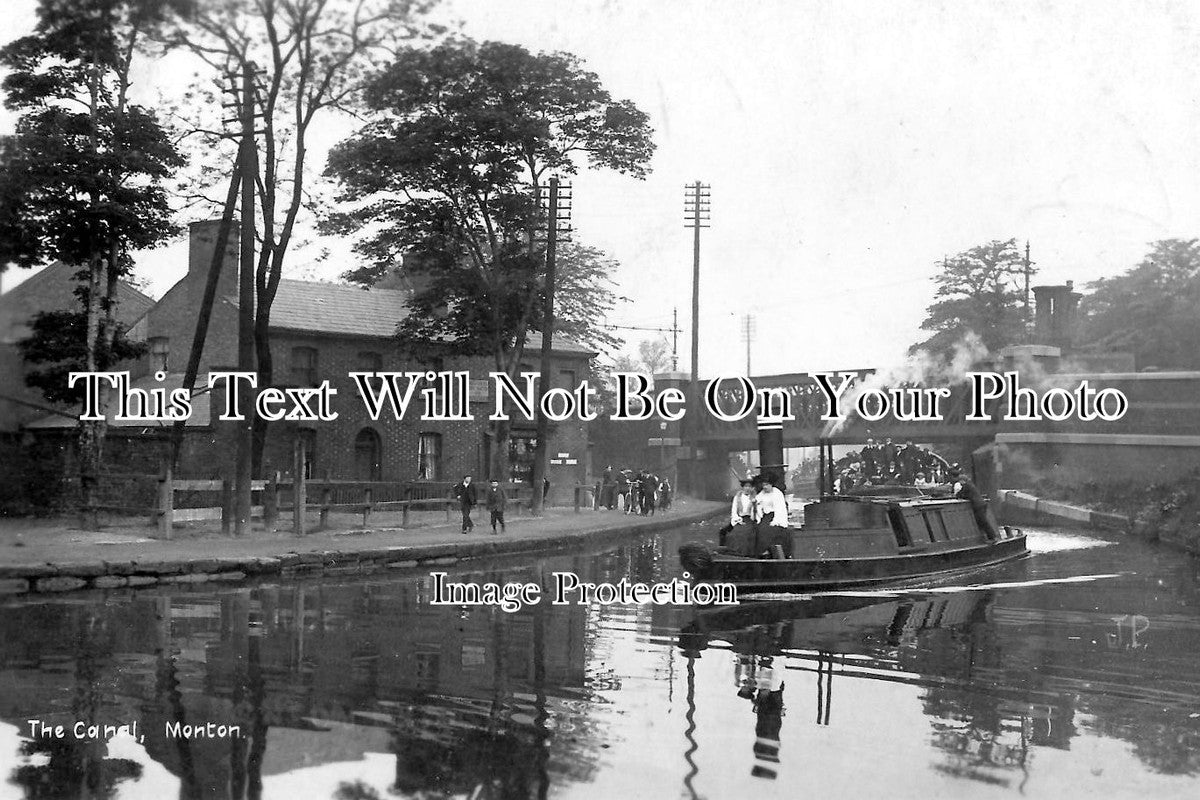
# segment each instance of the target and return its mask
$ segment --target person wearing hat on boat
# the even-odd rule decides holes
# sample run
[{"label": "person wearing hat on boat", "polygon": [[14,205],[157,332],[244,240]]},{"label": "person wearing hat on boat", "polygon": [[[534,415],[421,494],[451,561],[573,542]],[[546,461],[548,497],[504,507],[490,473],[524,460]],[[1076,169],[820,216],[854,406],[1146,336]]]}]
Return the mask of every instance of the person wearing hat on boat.
[{"label": "person wearing hat on boat", "polygon": [[740,524],[750,524],[754,521],[755,505],[755,500],[751,479],[742,479],[740,483],[740,490],[735,494],[731,507],[731,516],[730,521],[731,527]]},{"label": "person wearing hat on boat", "polygon": [[969,501],[978,526],[991,540],[999,539],[999,531],[988,513],[988,508],[986,500],[976,486],[963,472],[956,463],[950,470],[950,477],[955,487],[954,497]]},{"label": "person wearing hat on boat", "polygon": [[724,546],[727,535],[738,525],[753,525],[754,519],[754,493],[751,487],[751,480],[747,478],[740,481],[740,489],[735,493],[731,505],[730,522],[719,530],[719,544]]},{"label": "person wearing hat on boat", "polygon": [[756,548],[759,552],[773,552],[773,545],[779,544],[782,548],[785,557],[790,557],[792,548],[786,499],[781,491],[761,475],[756,475],[752,481],[752,486],[758,491],[755,498]]}]

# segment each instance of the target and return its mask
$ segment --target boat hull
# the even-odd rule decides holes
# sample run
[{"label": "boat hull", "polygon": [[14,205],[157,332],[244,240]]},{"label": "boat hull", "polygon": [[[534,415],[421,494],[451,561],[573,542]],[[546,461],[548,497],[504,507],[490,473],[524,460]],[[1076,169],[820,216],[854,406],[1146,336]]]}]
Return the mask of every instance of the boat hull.
[{"label": "boat hull", "polygon": [[742,591],[814,591],[881,586],[893,584],[918,583],[962,571],[970,571],[1022,557],[1028,554],[1024,533],[1015,533],[995,541],[927,551],[862,557],[808,559],[800,558],[768,559],[714,554],[702,564],[690,564],[694,570],[688,577],[695,581],[711,583],[732,583]]}]

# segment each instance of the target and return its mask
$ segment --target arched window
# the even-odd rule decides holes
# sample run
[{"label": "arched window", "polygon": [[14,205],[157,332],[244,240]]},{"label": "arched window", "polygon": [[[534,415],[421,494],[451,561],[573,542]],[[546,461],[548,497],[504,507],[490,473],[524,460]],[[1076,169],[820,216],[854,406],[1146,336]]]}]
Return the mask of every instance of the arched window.
[{"label": "arched window", "polygon": [[381,441],[377,432],[370,428],[363,428],[356,436],[354,444],[354,471],[356,480],[369,481],[381,481]]}]

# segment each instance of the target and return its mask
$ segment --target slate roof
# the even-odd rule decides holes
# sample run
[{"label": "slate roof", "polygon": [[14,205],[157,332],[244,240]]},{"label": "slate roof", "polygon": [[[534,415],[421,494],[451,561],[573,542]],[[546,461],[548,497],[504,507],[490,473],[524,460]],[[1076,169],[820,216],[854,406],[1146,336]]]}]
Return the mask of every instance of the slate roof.
[{"label": "slate roof", "polygon": [[271,313],[272,327],[332,334],[381,337],[394,336],[397,323],[407,314],[406,291],[390,289],[368,289],[351,285],[283,279],[280,282]]},{"label": "slate roof", "polygon": [[[73,275],[78,269],[60,261],[56,261],[16,286],[0,295],[0,310],[12,314],[16,320],[25,321],[38,312],[77,308],[79,301],[73,293],[78,284]],[[156,302],[123,280],[118,280],[116,290],[117,302],[117,318],[125,325],[131,325],[152,307]]]},{"label": "slate roof", "polygon": [[[408,313],[406,302],[409,292],[399,289],[365,288],[344,284],[281,279],[270,316],[272,328],[336,335],[382,337],[393,337],[398,322]],[[591,354],[591,349],[559,336],[553,344],[557,352]],[[537,352],[541,346],[541,333],[529,333],[525,352]]]}]

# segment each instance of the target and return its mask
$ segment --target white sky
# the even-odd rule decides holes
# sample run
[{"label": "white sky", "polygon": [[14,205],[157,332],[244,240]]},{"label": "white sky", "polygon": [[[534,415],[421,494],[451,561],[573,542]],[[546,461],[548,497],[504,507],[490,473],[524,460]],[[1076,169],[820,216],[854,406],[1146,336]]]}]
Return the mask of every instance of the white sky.
[{"label": "white sky", "polygon": [[[669,327],[673,305],[681,314],[680,368],[689,364],[691,238],[683,223],[684,184],[697,178],[712,184],[713,228],[703,231],[701,292],[701,375],[743,373],[746,353],[738,335],[741,314],[757,315],[753,373],[890,365],[921,335],[917,328],[932,297],[936,260],[993,238],[1030,239],[1041,283],[1090,280],[1132,267],[1154,239],[1200,232],[1200,5],[1178,2],[849,2],[646,0],[460,0],[452,5],[469,36],[518,42],[536,50],[566,50],[583,58],[615,96],[629,98],[650,115],[659,146],[651,175],[644,183],[610,174],[585,174],[574,180],[577,239],[603,248],[621,261],[620,288],[634,300],[611,320],[620,324]],[[143,257],[141,267],[158,295],[183,273],[185,250],[177,246]],[[33,0],[5,0],[9,37],[31,28]],[[341,260],[318,273],[329,279],[353,265]],[[163,71],[146,76],[161,89],[171,81]],[[292,263],[297,274],[311,275],[312,264]],[[11,130],[12,116],[4,114],[0,129]],[[629,332],[630,345],[648,334]]]}]

